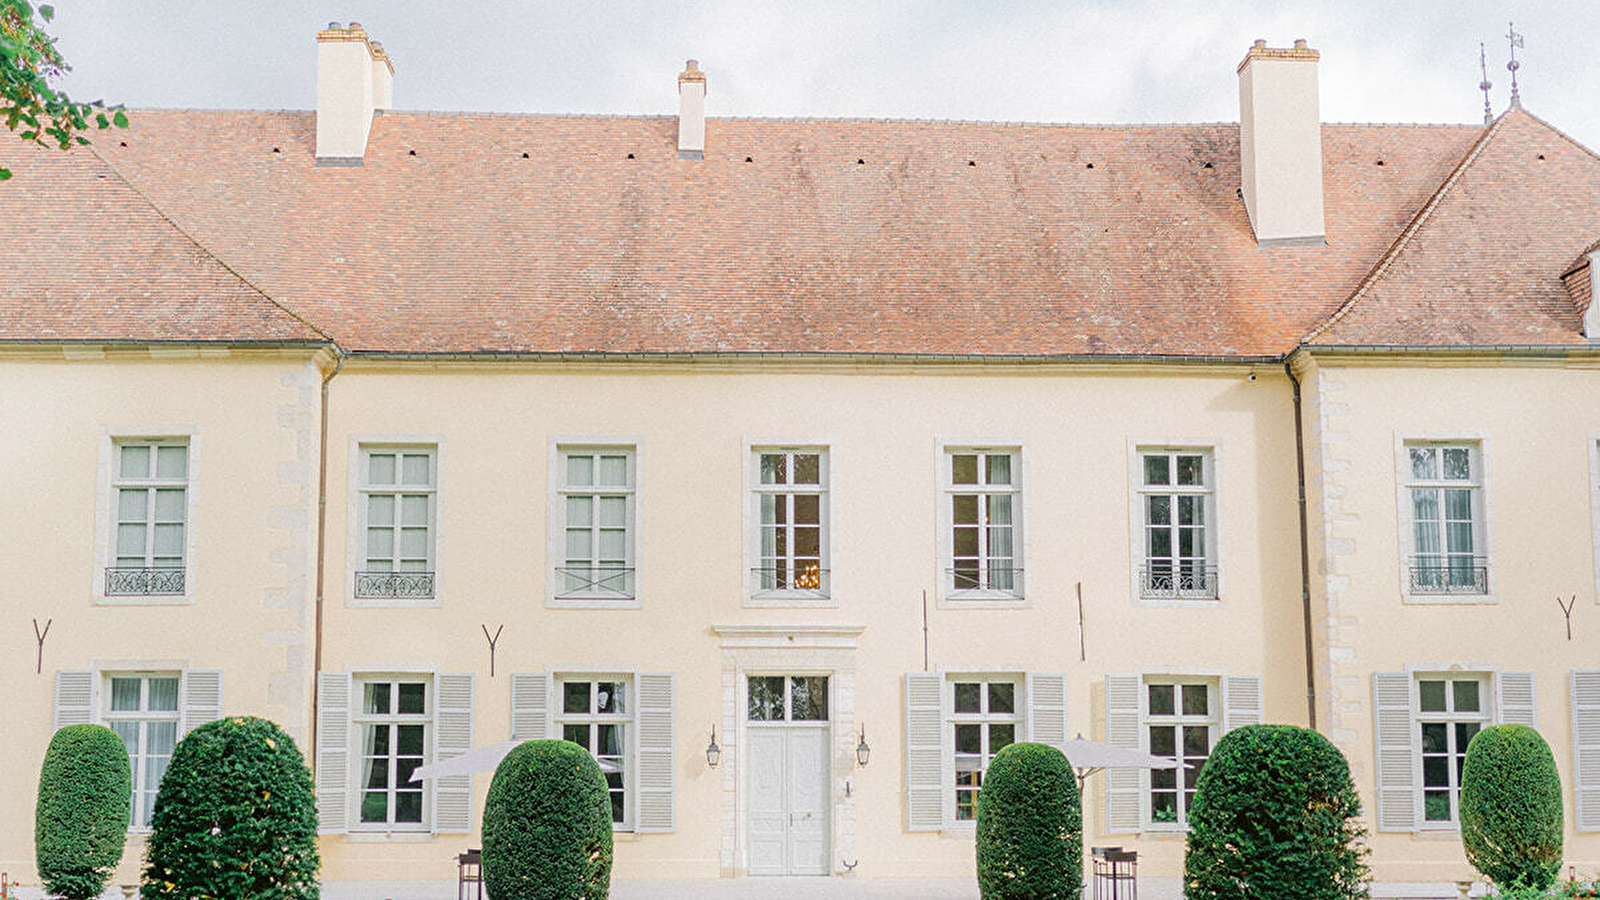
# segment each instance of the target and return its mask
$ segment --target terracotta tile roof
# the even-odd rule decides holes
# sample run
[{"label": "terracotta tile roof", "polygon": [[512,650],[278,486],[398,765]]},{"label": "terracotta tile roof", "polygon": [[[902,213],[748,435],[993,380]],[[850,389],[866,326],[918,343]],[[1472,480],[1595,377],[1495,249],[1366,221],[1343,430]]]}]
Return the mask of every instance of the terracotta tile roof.
[{"label": "terracotta tile roof", "polygon": [[325,342],[324,337],[278,306],[186,236],[91,153],[81,150],[69,153],[30,146],[0,130],[0,164],[12,169],[15,177],[0,184],[0,218],[6,222],[5,251],[0,256],[0,341],[267,342]]},{"label": "terracotta tile roof", "polygon": [[375,119],[364,167],[314,167],[314,115],[301,112],[136,111],[124,147],[104,142],[96,151],[168,217],[252,283],[353,350],[420,352],[790,352],[813,353],[1270,355],[1283,354],[1340,306],[1472,145],[1481,127],[1329,125],[1323,129],[1328,247],[1258,249],[1239,200],[1237,125],[1081,126],[846,120],[711,119],[704,162],[677,160],[673,117],[582,117],[385,113]]},{"label": "terracotta tile roof", "polygon": [[1487,130],[1339,312],[1306,339],[1312,345],[1443,346],[1548,345],[1586,343],[1580,331],[1580,315],[1562,279],[1576,253],[1600,236],[1600,158],[1535,116],[1512,109]]}]

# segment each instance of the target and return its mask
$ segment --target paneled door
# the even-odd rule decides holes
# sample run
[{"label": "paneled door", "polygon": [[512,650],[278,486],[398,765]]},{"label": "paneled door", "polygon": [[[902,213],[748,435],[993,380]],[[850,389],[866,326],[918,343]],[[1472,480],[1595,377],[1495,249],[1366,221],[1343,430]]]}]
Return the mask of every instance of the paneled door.
[{"label": "paneled door", "polygon": [[829,731],[827,715],[827,678],[823,676],[751,676],[747,736],[749,874],[754,875],[824,875],[829,873]]}]

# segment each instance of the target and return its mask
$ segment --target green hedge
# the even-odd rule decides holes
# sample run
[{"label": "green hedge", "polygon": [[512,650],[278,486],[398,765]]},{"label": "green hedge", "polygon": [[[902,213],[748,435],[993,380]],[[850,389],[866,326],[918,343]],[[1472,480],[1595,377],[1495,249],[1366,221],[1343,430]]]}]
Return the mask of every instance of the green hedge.
[{"label": "green hedge", "polygon": [[584,748],[565,740],[528,741],[513,749],[498,766],[486,800],[482,831],[483,875],[487,892],[497,900],[607,900],[613,852],[611,809],[607,783],[597,763]]},{"label": "green hedge", "polygon": [[178,742],[156,799],[141,892],[141,900],[192,900],[207,897],[234,900],[317,900],[319,857],[316,842],[318,825],[311,776],[295,743],[273,722],[260,718],[230,717],[201,725]]},{"label": "green hedge", "polygon": [[1563,853],[1563,800],[1559,774],[1549,746],[1536,730],[1524,725],[1498,725],[1481,730],[1469,743],[1461,776],[1460,817],[1462,840],[1470,864],[1499,886],[1548,887],[1558,875]]},{"label": "green hedge", "polygon": [[1185,866],[1185,895],[1188,900],[1250,900],[1293,897],[1297,900],[1345,900],[1364,896],[1367,873],[1359,802],[1344,756],[1323,735],[1309,729],[1285,725],[1253,725],[1233,730],[1218,741],[1199,776],[1188,817],[1189,830]]},{"label": "green hedge", "polygon": [[1078,900],[1082,879],[1081,808],[1078,788],[1072,767],[1060,750],[1044,744],[1020,743],[1007,746],[996,754],[985,771],[977,802],[976,851],[979,886],[984,900]]},{"label": "green hedge", "polygon": [[40,774],[35,823],[35,862],[41,881],[51,893],[75,900],[99,896],[122,857],[130,817],[131,781],[128,751],[121,737],[106,727],[88,724],[68,726],[57,731],[49,744]]}]

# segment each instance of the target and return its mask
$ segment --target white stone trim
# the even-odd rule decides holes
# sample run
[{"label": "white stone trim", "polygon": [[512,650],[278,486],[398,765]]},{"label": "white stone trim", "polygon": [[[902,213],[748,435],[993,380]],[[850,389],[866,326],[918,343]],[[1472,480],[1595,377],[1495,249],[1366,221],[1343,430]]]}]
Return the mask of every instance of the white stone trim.
[{"label": "white stone trim", "polygon": [[[551,609],[616,610],[642,608],[646,589],[645,543],[642,539],[642,524],[644,520],[645,439],[638,435],[551,435],[546,444],[545,520],[546,524],[545,557],[538,573],[545,607]],[[563,448],[588,448],[625,449],[630,452],[633,466],[633,517],[630,528],[634,597],[626,599],[584,598],[557,598],[554,568],[565,556],[565,510],[556,501],[566,477],[561,470],[561,452]]]},{"label": "white stone trim", "polygon": [[[1600,430],[1591,430],[1587,435],[1587,454],[1589,462],[1590,480],[1589,500],[1592,522],[1591,542],[1593,547],[1595,588],[1595,603],[1600,605]],[[1591,309],[1600,308],[1600,303],[1591,302]]]},{"label": "white stone trim", "polygon": [[[443,605],[443,588],[446,565],[444,560],[445,480],[446,447],[443,435],[408,433],[353,433],[348,437],[347,482],[346,569],[341,583],[347,608],[437,608]],[[365,514],[361,507],[363,475],[360,470],[363,446],[381,446],[401,448],[432,448],[434,459],[434,506],[431,538],[434,575],[433,598],[424,600],[397,598],[355,598],[355,573],[361,569],[366,541],[362,526]]]},{"label": "white stone trim", "polygon": [[[99,439],[96,484],[94,552],[94,565],[90,575],[93,604],[103,606],[157,606],[194,605],[198,594],[196,513],[200,508],[200,427],[196,424],[115,425],[102,428]],[[105,570],[112,562],[111,539],[115,518],[110,496],[116,459],[115,447],[119,441],[140,438],[163,439],[184,439],[188,445],[185,523],[184,592],[176,595],[107,595],[105,591]]]},{"label": "white stone trim", "polygon": [[[742,605],[747,608],[834,608],[840,607],[838,581],[835,577],[838,571],[836,497],[838,469],[837,458],[838,439],[834,437],[784,438],[769,439],[761,436],[741,438],[742,508],[742,566],[740,577]],[[827,597],[811,598],[772,592],[758,596],[752,588],[751,571],[758,566],[760,513],[757,503],[755,453],[757,449],[819,450],[824,458],[825,476],[822,559],[827,572]]]},{"label": "white stone trim", "polygon": [[[1033,606],[1028,577],[1030,562],[1034,557],[1029,522],[1032,506],[1029,496],[1032,482],[1031,455],[1018,437],[958,436],[936,435],[934,441],[935,534],[934,577],[936,607],[940,609],[987,610],[1028,608]],[[1016,459],[1017,502],[1021,508],[1019,516],[1014,509],[1014,527],[1018,532],[1013,541],[1023,571],[1021,595],[1016,597],[953,596],[953,587],[947,583],[947,570],[953,567],[950,540],[952,525],[950,504],[945,502],[949,491],[946,460],[952,451],[964,449],[1014,451]],[[960,592],[975,595],[979,592]]]},{"label": "white stone trim", "polygon": [[[1126,440],[1128,472],[1126,506],[1129,518],[1129,540],[1126,559],[1131,603],[1137,607],[1196,609],[1220,609],[1226,607],[1228,570],[1226,563],[1224,534],[1223,463],[1227,458],[1223,439],[1213,435],[1168,437],[1130,437]],[[1217,597],[1212,599],[1155,599],[1143,597],[1138,575],[1139,561],[1143,558],[1144,534],[1143,510],[1138,502],[1143,484],[1140,454],[1147,450],[1191,450],[1209,455],[1212,472],[1210,491],[1210,521],[1207,528],[1213,549],[1212,559],[1217,571]]]},{"label": "white stone trim", "polygon": [[[1484,430],[1462,429],[1419,431],[1396,430],[1394,434],[1394,467],[1396,500],[1397,572],[1399,598],[1406,604],[1425,605],[1480,605],[1497,603],[1495,593],[1498,584],[1494,546],[1494,525],[1489,432]],[[1444,442],[1476,444],[1480,474],[1477,480],[1482,502],[1483,522],[1481,528],[1486,574],[1486,594],[1414,594],[1409,591],[1409,564],[1413,554],[1413,531],[1407,484],[1411,480],[1407,443]]]}]

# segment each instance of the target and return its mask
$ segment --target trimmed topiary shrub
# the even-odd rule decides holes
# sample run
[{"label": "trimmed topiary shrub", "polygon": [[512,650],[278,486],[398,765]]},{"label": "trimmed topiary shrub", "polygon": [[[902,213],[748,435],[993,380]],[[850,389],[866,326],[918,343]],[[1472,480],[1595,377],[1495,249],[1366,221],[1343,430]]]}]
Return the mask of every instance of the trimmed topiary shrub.
[{"label": "trimmed topiary shrub", "polygon": [[1365,833],[1359,822],[1361,807],[1343,754],[1322,735],[1309,729],[1286,725],[1252,725],[1233,730],[1219,740],[1199,776],[1188,817],[1189,832],[1185,864],[1185,896],[1190,900],[1253,900],[1279,897],[1300,900],[1344,900],[1366,896]]},{"label": "trimmed topiary shrub", "polygon": [[1524,725],[1500,725],[1483,729],[1470,740],[1461,776],[1460,821],[1463,845],[1469,862],[1487,878],[1503,888],[1521,885],[1539,889],[1548,887],[1558,875],[1563,853],[1563,801],[1559,774],[1550,748],[1536,730]]},{"label": "trimmed topiary shrub", "polygon": [[141,891],[141,900],[191,900],[205,897],[247,900],[316,900],[319,896],[317,834],[318,824],[311,776],[295,743],[274,722],[253,717],[230,717],[200,725],[178,742],[156,798]]},{"label": "trimmed topiary shrub", "polygon": [[977,802],[976,851],[979,886],[984,900],[1078,900],[1082,879],[1081,809],[1078,787],[1072,767],[1060,750],[1040,743],[1017,743],[1005,747],[995,755],[985,771]]},{"label": "trimmed topiary shrub", "polygon": [[35,833],[36,866],[42,882],[49,892],[74,900],[99,896],[121,859],[130,818],[131,780],[128,750],[122,739],[113,731],[100,725],[71,725],[57,731],[50,742],[41,770],[36,810]]},{"label": "trimmed topiary shrub", "polygon": [[527,741],[510,752],[498,766],[487,795],[482,830],[482,865],[486,892],[497,900],[607,900],[613,852],[611,806],[605,776],[588,752],[575,743],[556,740]]}]

